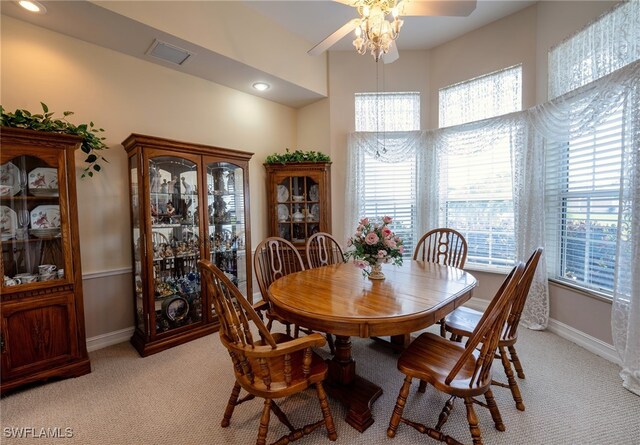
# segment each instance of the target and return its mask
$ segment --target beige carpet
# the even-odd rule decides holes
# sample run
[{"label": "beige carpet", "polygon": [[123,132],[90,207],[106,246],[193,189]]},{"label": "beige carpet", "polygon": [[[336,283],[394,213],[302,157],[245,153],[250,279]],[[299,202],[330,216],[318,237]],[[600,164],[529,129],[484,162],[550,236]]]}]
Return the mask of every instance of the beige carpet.
[{"label": "beige carpet", "polygon": [[[233,381],[230,361],[216,334],[143,359],[127,342],[91,353],[92,373],[83,377],[46,384],[6,396],[0,401],[1,419],[0,444],[115,444],[129,445],[160,444],[255,444],[262,403],[258,400],[248,402],[237,408],[230,427],[222,429],[219,425]],[[640,398],[622,388],[616,366],[553,334],[522,329],[518,347],[527,378],[520,382],[527,412],[516,411],[508,389],[493,389],[507,429],[504,433],[495,431],[487,409],[476,407],[485,444],[505,444],[640,445]],[[386,429],[403,377],[396,369],[397,356],[382,346],[366,339],[353,339],[354,351],[359,373],[382,386],[385,394],[373,405],[374,425],[361,435],[344,422],[345,410],[333,400],[331,406],[341,444],[395,444],[438,443],[401,423],[395,440],[386,438]],[[446,398],[430,387],[425,395],[416,393],[414,383],[405,412],[408,417],[433,426]],[[312,391],[280,405],[295,425],[300,425],[321,415]],[[471,443],[463,403],[457,401],[445,431],[465,443]],[[32,428],[40,436],[43,428],[71,428],[73,437],[16,439],[7,437],[10,428]],[[273,441],[286,432],[273,415],[268,440]],[[299,443],[330,443],[320,428]],[[496,366],[495,375],[502,377],[501,366]]]}]

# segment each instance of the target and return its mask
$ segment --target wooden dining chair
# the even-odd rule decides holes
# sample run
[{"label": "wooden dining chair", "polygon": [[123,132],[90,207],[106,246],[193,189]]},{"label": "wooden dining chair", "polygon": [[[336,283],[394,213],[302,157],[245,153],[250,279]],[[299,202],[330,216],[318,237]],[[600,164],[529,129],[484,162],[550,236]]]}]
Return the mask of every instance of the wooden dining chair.
[{"label": "wooden dining chair", "polygon": [[305,270],[302,259],[296,248],[288,241],[279,237],[268,237],[257,245],[254,257],[254,268],[258,284],[262,297],[262,301],[255,305],[254,309],[264,312],[268,320],[267,327],[270,331],[274,320],[280,322],[286,326],[286,331],[287,335],[291,335],[291,323],[278,316],[272,311],[270,301],[268,288],[277,279],[292,273]]},{"label": "wooden dining chair", "polygon": [[[343,251],[339,243],[331,234],[324,232],[317,232],[308,238],[305,251],[308,265],[310,269],[340,263],[346,262]],[[335,353],[335,346],[333,337],[330,333],[326,333],[326,337],[331,353]]]},{"label": "wooden dining chair", "polygon": [[[535,250],[526,263],[524,274],[518,285],[516,298],[511,308],[504,331],[499,340],[496,358],[501,360],[509,384],[493,381],[494,386],[509,387],[518,410],[524,411],[525,409],[520,390],[511,367],[512,362],[519,378],[524,379],[525,375],[514,345],[517,340],[517,331],[521,316],[539,260],[543,252],[543,247]],[[469,337],[477,325],[483,313],[463,306],[458,308],[446,317],[443,325],[445,330],[451,333],[451,339],[455,341],[461,341],[463,337]]]},{"label": "wooden dining chair", "polygon": [[[425,233],[418,241],[414,250],[413,260],[417,260],[451,266],[460,269],[464,267],[466,261],[468,248],[467,243],[463,235],[454,229],[446,228],[436,228]],[[439,320],[441,335],[445,335],[443,324],[444,320]]]},{"label": "wooden dining chair", "polygon": [[314,268],[345,262],[344,253],[339,243],[331,234],[323,232],[318,232],[309,237],[306,244],[306,255],[309,268]]},{"label": "wooden dining chair", "polygon": [[414,252],[413,259],[423,261],[452,266],[461,269],[463,268],[467,257],[467,243],[463,235],[453,229],[445,228],[436,228],[425,233],[417,243]]},{"label": "wooden dining chair", "polygon": [[[496,428],[502,432],[505,428],[491,389],[491,367],[498,342],[516,293],[516,287],[525,267],[521,262],[511,272],[483,315],[471,336],[465,345],[431,333],[423,333],[402,353],[398,361],[398,369],[406,375],[391,417],[387,433],[388,437],[395,437],[399,423],[402,422],[435,439],[450,444],[460,444],[457,440],[445,434],[441,430],[448,418],[456,398],[464,398],[469,426],[474,445],[482,445],[481,434],[473,404],[477,403],[489,409]],[[403,413],[413,377],[434,386],[438,390],[450,396],[442,410],[435,428],[431,428],[403,417]],[[474,398],[484,394],[486,405]]]},{"label": "wooden dining chair", "polygon": [[[208,260],[202,260],[198,262],[201,273],[203,286],[212,299],[220,324],[220,340],[227,349],[232,360],[235,377],[235,383],[221,422],[221,427],[228,427],[235,408],[239,404],[257,397],[265,399],[256,444],[265,445],[271,411],[291,431],[273,443],[285,444],[309,434],[322,425],[326,427],[328,438],[332,441],[336,441],[337,435],[324,388],[322,383],[327,375],[328,365],[311,348],[325,345],[325,339],[318,333],[295,339],[281,333],[271,334],[252,306],[226,276]],[[274,399],[286,397],[303,391],[314,385],[322,414],[322,419],[301,428],[296,429],[277,405]],[[245,390],[248,394],[239,400],[241,389]],[[260,340],[255,339],[254,334],[256,327]]]}]

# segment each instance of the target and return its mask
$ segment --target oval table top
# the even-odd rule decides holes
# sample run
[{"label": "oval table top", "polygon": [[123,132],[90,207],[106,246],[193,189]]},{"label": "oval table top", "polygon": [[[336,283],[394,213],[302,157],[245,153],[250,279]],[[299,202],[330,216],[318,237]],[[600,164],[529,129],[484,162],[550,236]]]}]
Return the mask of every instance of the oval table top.
[{"label": "oval table top", "polygon": [[478,284],[474,276],[460,269],[422,261],[405,261],[403,266],[383,265],[385,280],[371,280],[363,276],[362,271],[352,263],[344,263],[312,269],[290,274],[275,281],[269,288],[273,310],[281,317],[296,324],[319,331],[329,332],[336,335],[368,337],[373,336],[398,335],[413,332],[431,325],[471,298],[473,289]]}]

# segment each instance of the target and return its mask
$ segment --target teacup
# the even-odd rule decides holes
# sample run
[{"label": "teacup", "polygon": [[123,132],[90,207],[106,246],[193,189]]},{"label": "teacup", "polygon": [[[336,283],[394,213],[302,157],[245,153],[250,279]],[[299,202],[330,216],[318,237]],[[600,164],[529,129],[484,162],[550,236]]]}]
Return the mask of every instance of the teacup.
[{"label": "teacup", "polygon": [[56,265],[50,264],[44,264],[38,266],[38,270],[40,275],[50,274],[54,272],[57,268]]},{"label": "teacup", "polygon": [[39,281],[48,281],[56,278],[56,274],[54,273],[50,273],[46,274],[43,274],[39,275]]},{"label": "teacup", "polygon": [[16,285],[21,284],[21,282],[20,278],[11,278],[7,276],[4,276],[4,286],[12,286]]},{"label": "teacup", "polygon": [[20,279],[22,284],[36,282],[38,278],[38,276],[33,274],[27,273],[20,273],[22,274],[18,274],[13,278],[17,278]]},{"label": "teacup", "polygon": [[0,184],[0,196],[4,196],[9,194],[11,192],[12,188],[12,186],[3,184]]},{"label": "teacup", "polygon": [[57,272],[57,277],[59,278],[63,278],[64,276],[64,269],[58,269]]}]

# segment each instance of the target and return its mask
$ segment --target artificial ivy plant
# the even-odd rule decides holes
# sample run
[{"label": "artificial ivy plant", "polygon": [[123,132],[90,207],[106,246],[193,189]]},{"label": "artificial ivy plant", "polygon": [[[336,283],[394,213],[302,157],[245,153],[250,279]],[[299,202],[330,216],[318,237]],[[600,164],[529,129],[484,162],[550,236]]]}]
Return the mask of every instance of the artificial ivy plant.
[{"label": "artificial ivy plant", "polygon": [[285,153],[277,153],[267,156],[265,162],[268,164],[275,164],[279,163],[283,164],[301,162],[331,162],[330,156],[323,153],[314,151],[304,151],[298,150],[291,152],[287,148]]},{"label": "artificial ivy plant", "polygon": [[0,105],[1,116],[0,121],[0,126],[30,129],[40,131],[76,135],[82,137],[81,149],[87,156],[85,160],[87,164],[83,170],[82,179],[86,176],[92,177],[94,173],[101,170],[101,162],[109,162],[99,153],[109,147],[103,142],[106,138],[100,135],[105,130],[95,126],[93,122],[86,124],[75,125],[67,121],[67,117],[75,114],[71,111],[63,111],[63,119],[52,119],[54,112],[50,112],[47,105],[41,102],[43,114],[33,114],[27,110],[22,109],[18,109],[14,112],[5,112],[4,108]]}]

